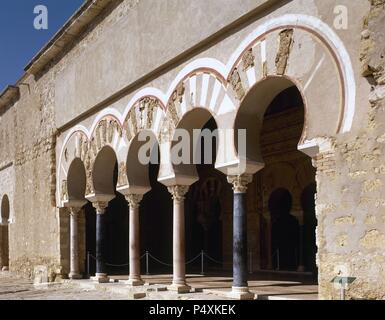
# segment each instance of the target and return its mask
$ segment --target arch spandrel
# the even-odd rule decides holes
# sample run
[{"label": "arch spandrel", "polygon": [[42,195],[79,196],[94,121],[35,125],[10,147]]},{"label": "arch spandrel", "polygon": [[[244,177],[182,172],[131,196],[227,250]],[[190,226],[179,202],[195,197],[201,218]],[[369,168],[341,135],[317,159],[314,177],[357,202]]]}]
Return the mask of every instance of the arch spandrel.
[{"label": "arch spandrel", "polygon": [[[138,164],[137,153],[133,154],[132,149],[138,149],[142,143],[137,144],[138,135],[142,132],[152,136],[154,143],[158,144],[157,138],[158,139],[163,121],[165,117],[164,106],[163,102],[155,96],[151,95],[147,95],[138,99],[125,113],[125,118],[123,124],[123,136],[124,142],[119,150],[119,170],[118,183],[117,187],[119,191],[123,193],[132,192],[134,185],[137,184],[135,177],[130,177],[130,167],[131,162],[136,165]],[[138,189],[143,190],[146,188]]]},{"label": "arch spandrel", "polygon": [[89,142],[89,151],[87,156],[85,160],[86,176],[86,195],[88,196],[95,193],[94,178],[94,171],[95,161],[102,150],[106,147],[108,147],[112,149],[116,156],[118,163],[120,163],[119,154],[120,145],[122,141],[123,133],[122,125],[119,120],[115,116],[111,115],[107,115],[99,120],[92,133]]},{"label": "arch spandrel", "polygon": [[131,107],[126,116],[124,122],[125,135],[129,143],[141,130],[148,130],[153,131],[156,136],[159,132],[161,122],[164,115],[164,108],[162,102],[154,96],[145,96],[141,98]]},{"label": "arch spandrel", "polygon": [[[176,174],[172,164],[170,164],[171,158],[170,151],[174,134],[176,128],[181,127],[184,117],[195,110],[204,109],[215,119],[219,132],[232,127],[232,120],[230,114],[236,110],[235,100],[231,94],[229,94],[226,81],[222,74],[223,69],[216,70],[208,67],[208,65],[215,65],[212,60],[208,59],[200,62],[205,66],[199,67],[196,63],[192,63],[198,68],[190,70],[186,67],[189,72],[183,76],[180,80],[171,91],[170,97],[167,104],[166,115],[163,119],[159,135],[159,139],[161,147],[161,163],[159,177],[163,181],[168,179]],[[197,129],[201,128],[198,125]]]},{"label": "arch spandrel", "polygon": [[[350,130],[354,113],[355,103],[354,77],[349,57],[346,50],[336,34],[325,24],[321,22],[316,18],[298,15],[286,15],[266,23],[270,28],[259,27],[249,38],[245,40],[238,49],[239,57],[232,56],[234,63],[231,67],[227,80],[229,84],[229,91],[238,101],[238,109],[235,121],[243,116],[245,122],[252,120],[245,114],[240,114],[244,104],[248,104],[257,87],[273,77],[287,79],[301,92],[305,106],[305,121],[304,130],[298,148],[309,155],[313,156],[318,152],[326,137]],[[273,91],[271,86],[260,91],[265,94],[254,97],[255,106],[254,116],[262,120],[265,108],[258,109],[258,104],[268,106],[266,100]],[[258,162],[264,163],[258,154],[258,150],[254,150],[252,160],[246,157],[246,168],[244,172],[257,170],[263,166],[257,166]],[[258,126],[258,124],[247,123],[248,127]],[[255,148],[251,144],[246,147]],[[253,170],[253,161],[256,166]],[[308,61],[304,62],[305,56]],[[234,138],[233,144],[237,143]],[[242,173],[240,168],[238,174]]]},{"label": "arch spandrel", "polygon": [[[307,109],[306,127],[308,136],[304,140],[311,140],[318,135],[322,136],[329,132],[335,134],[340,132],[344,116],[344,97],[340,74],[337,66],[338,62],[333,59],[333,54],[307,31],[297,29],[293,27],[278,29],[266,34],[258,41],[247,47],[240,58],[233,67],[228,78],[229,91],[236,97],[239,107],[247,95],[257,83],[271,76],[280,76],[289,78],[298,88],[302,93],[307,104],[312,107]],[[320,126],[320,117],[329,118]],[[310,62],[301,62],[301,58]],[[319,99],[320,95],[325,98]]]},{"label": "arch spandrel", "polygon": [[[122,163],[119,167],[119,176],[117,188],[118,191],[123,194],[144,194],[151,189],[149,174],[149,163],[158,163],[157,149],[159,145],[157,138],[152,130],[148,129],[142,128],[130,141],[126,155],[126,160],[125,164]],[[145,153],[140,153],[145,151]]]},{"label": "arch spandrel", "polygon": [[89,147],[89,140],[86,132],[82,130],[75,130],[74,132],[70,133],[68,139],[66,140],[60,156],[58,171],[59,171],[58,187],[59,193],[59,200],[60,206],[63,206],[65,201],[68,201],[68,175],[71,165],[77,158],[85,164],[88,157]]},{"label": "arch spandrel", "polygon": [[76,206],[76,207],[84,205],[86,202],[85,198],[86,182],[86,172],[85,168],[84,163],[80,157],[75,157],[70,164],[67,175],[67,180],[63,180],[62,185],[62,193],[61,200],[64,206]]},{"label": "arch spandrel", "polygon": [[[330,26],[316,17],[302,14],[285,14],[268,20],[257,27],[241,44],[232,55],[227,65],[229,77],[234,69],[240,65],[245,53],[251,48],[256,46],[260,46],[261,57],[259,57],[262,67],[262,75],[292,75],[286,73],[293,57],[292,52],[301,37],[300,33],[304,32],[314,43],[318,43],[321,47],[322,51],[327,53],[331,58],[334,69],[328,81],[334,81],[341,90],[341,99],[339,125],[336,132],[346,132],[350,131],[355,112],[356,92],[355,78],[350,56],[342,41]],[[300,53],[303,60],[306,56],[306,52],[302,51],[310,49],[306,46],[301,46],[302,53]],[[299,63],[295,68],[302,68],[304,63]],[[284,72],[282,74],[282,68],[287,62]],[[299,84],[302,79],[297,77]],[[289,42],[285,35],[289,35]],[[316,60],[316,65],[320,62]],[[277,70],[278,65],[281,69]]]}]

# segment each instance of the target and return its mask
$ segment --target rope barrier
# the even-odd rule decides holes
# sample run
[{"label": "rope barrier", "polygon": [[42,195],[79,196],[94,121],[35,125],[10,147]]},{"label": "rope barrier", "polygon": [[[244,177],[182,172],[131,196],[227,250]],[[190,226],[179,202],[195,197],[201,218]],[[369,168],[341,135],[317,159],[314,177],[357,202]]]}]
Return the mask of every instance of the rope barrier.
[{"label": "rope barrier", "polygon": [[113,264],[105,263],[106,266],[119,267],[129,266],[128,262],[127,264]]},{"label": "rope barrier", "polygon": [[201,257],[202,253],[199,253],[198,255],[187,262],[185,264],[187,265],[193,262],[199,258]]},{"label": "rope barrier", "polygon": [[209,256],[205,253],[203,253],[205,257],[212,261],[213,262],[219,264],[223,264],[223,262],[216,260],[213,258]]},{"label": "rope barrier", "polygon": [[[118,267],[122,267],[130,265],[128,264],[130,263],[122,264],[115,264],[105,263],[106,266]],[[87,255],[96,261],[97,259],[96,257],[91,254],[89,254]]]},{"label": "rope barrier", "polygon": [[[215,259],[206,254],[203,250],[202,252],[197,255],[193,258],[185,263],[185,265],[191,264],[192,263],[198,259],[202,257],[205,257],[211,261],[218,264],[223,264],[223,262]],[[140,256],[140,260],[146,257],[147,255],[154,260],[159,263],[165,266],[172,267],[173,267],[173,264],[170,264],[162,261],[154,256],[148,252],[147,252]],[[129,266],[129,263],[123,264],[115,264],[105,263],[106,266],[118,267],[122,267]],[[88,257],[90,257],[96,261],[97,259],[96,257],[89,253],[88,252]]]},{"label": "rope barrier", "polygon": [[156,261],[157,262],[161,264],[169,267],[173,267],[173,264],[170,264],[163,262],[150,254],[151,253],[147,253],[149,254],[149,258],[150,257]]}]

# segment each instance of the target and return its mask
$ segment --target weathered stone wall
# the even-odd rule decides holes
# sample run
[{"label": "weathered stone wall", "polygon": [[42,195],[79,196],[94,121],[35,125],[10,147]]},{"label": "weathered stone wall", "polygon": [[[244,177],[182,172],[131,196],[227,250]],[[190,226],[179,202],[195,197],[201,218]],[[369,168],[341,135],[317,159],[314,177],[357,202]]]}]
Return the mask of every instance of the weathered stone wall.
[{"label": "weathered stone wall", "polygon": [[15,110],[10,106],[0,111],[0,203],[4,195],[7,195],[9,199],[11,208],[10,207],[11,215],[13,215],[13,198],[15,186],[14,165],[15,142],[15,138],[16,132],[14,129],[15,125]]},{"label": "weathered stone wall", "polygon": [[53,103],[54,95],[54,87],[52,83],[54,73],[48,73],[36,82],[30,77],[24,79],[24,85],[20,86],[21,94],[20,100],[13,106],[15,121],[12,130],[16,132],[14,142],[15,152],[14,159],[15,181],[15,190],[13,202],[15,217],[15,222],[12,226],[10,234],[10,270],[29,276],[33,276],[34,267],[38,265],[48,266],[48,276],[53,279],[52,275],[59,266],[58,255],[58,226],[54,201],[55,185],[55,128]]},{"label": "weathered stone wall", "polygon": [[318,228],[317,233],[320,294],[323,299],[339,298],[339,287],[330,283],[331,279],[338,274],[358,278],[349,287],[347,297],[353,299],[385,299],[385,217],[384,213],[385,201],[385,170],[383,158],[385,151],[385,69],[385,35],[384,31],[385,19],[385,0],[371,0],[371,10],[364,22],[361,53],[362,74],[373,87],[366,105],[365,117],[354,120],[361,125],[355,134],[338,136],[332,143],[331,150],[319,155],[315,162],[317,169],[317,208]]},{"label": "weathered stone wall", "polygon": [[[0,206],[4,196],[8,197],[9,205],[9,220],[8,233],[13,233],[13,223],[15,222],[14,207],[15,177],[14,159],[15,145],[15,137],[16,133],[14,129],[15,123],[15,112],[11,105],[0,111]],[[5,265],[4,260],[6,260],[5,255],[7,255],[7,248],[5,229],[6,231],[7,226],[2,226],[0,232],[0,266]],[[0,207],[0,214],[3,215],[2,210]]]}]

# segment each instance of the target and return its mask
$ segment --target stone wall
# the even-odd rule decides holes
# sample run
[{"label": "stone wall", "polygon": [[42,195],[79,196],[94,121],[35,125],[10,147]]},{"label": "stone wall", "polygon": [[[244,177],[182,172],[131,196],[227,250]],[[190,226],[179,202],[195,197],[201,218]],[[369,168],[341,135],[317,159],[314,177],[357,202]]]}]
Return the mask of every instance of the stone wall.
[{"label": "stone wall", "polygon": [[385,299],[385,217],[384,213],[385,201],[385,170],[383,158],[385,151],[385,69],[385,36],[384,32],[385,16],[385,0],[371,0],[371,9],[364,22],[361,53],[362,73],[372,87],[364,118],[358,119],[360,126],[356,134],[338,136],[332,143],[331,149],[319,155],[315,161],[317,168],[317,210],[318,226],[317,235],[320,294],[323,299],[338,299],[339,287],[330,283],[331,279],[338,274],[358,278],[349,287],[347,298],[356,299]]},{"label": "stone wall", "polygon": [[15,181],[15,190],[13,202],[16,223],[12,225],[10,232],[10,270],[32,277],[34,273],[35,266],[43,265],[48,268],[47,273],[50,279],[54,278],[54,274],[59,266],[58,255],[58,225],[55,206],[55,148],[56,134],[53,103],[54,96],[53,73],[48,73],[35,82],[31,76],[24,79],[24,85],[20,86],[21,94],[20,100],[13,107],[15,118],[13,129],[16,133],[14,141],[15,152],[14,159]]}]

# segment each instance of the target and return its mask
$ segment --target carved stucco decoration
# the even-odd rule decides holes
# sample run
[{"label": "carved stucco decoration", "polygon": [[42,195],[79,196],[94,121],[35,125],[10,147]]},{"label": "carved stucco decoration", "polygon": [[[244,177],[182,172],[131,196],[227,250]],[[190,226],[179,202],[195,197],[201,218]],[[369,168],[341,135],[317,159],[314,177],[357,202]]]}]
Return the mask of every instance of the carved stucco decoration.
[{"label": "carved stucco decoration", "polygon": [[279,35],[279,47],[275,62],[277,71],[276,71],[278,75],[282,75],[285,74],[290,54],[290,52],[293,42],[293,36],[294,30],[292,29],[286,29],[282,31],[281,31]]},{"label": "carved stucco decoration", "polygon": [[189,186],[183,185],[173,185],[175,186],[170,186],[168,187],[168,191],[171,193],[173,200],[177,202],[181,202],[185,200],[185,196],[187,193],[189,189]]},{"label": "carved stucco decoration", "polygon": [[90,148],[95,158],[98,153],[104,146],[113,142],[113,138],[115,134],[122,136],[122,129],[120,125],[116,119],[112,118],[106,118],[99,122],[91,139]]},{"label": "carved stucco decoration", "polygon": [[229,183],[233,185],[234,194],[235,193],[246,193],[247,191],[247,186],[252,182],[253,178],[253,176],[249,174],[244,174],[242,175],[232,176],[228,176],[227,179]]},{"label": "carved stucco decoration", "polygon": [[132,108],[128,114],[127,118],[124,124],[124,127],[128,141],[131,141],[141,130],[146,129],[150,130],[153,129],[157,108],[160,108],[160,104],[159,100],[154,97],[148,96],[139,100]]},{"label": "carved stucco decoration", "polygon": [[124,162],[120,162],[118,169],[118,187],[124,186],[128,184],[127,172],[126,163]]},{"label": "carved stucco decoration", "polygon": [[185,90],[185,88],[184,83],[180,83],[176,89],[173,93],[167,107],[167,115],[171,120],[175,129],[180,119],[180,117],[178,114],[177,108],[177,104],[181,104],[183,101]]},{"label": "carved stucco decoration", "polygon": [[122,137],[122,129],[119,123],[115,118],[111,117],[106,117],[99,122],[92,136],[91,140],[87,143],[87,139],[82,138],[80,143],[81,147],[81,151],[80,153],[85,166],[86,174],[86,193],[87,195],[95,193],[94,192],[92,174],[93,165],[98,154],[103,147],[107,145],[111,145],[113,143],[113,139],[115,135]]},{"label": "carved stucco decoration", "polygon": [[126,200],[129,202],[130,209],[135,209],[139,208],[141,202],[143,198],[143,195],[141,194],[129,194],[125,196]]},{"label": "carved stucco decoration", "polygon": [[126,122],[127,124],[126,129],[127,133],[127,137],[128,141],[130,141],[135,137],[138,132],[138,127],[137,122],[138,124],[137,113],[137,108],[133,107],[130,111],[127,118]]},{"label": "carved stucco decoration", "polygon": [[184,102],[183,101],[183,99],[185,91],[185,87],[183,82],[179,84],[176,89],[176,95],[179,102],[180,103]]},{"label": "carved stucco decoration", "polygon": [[250,49],[246,51],[242,58],[243,66],[243,71],[246,71],[253,67],[254,67],[255,63],[255,56],[254,56],[252,48],[250,48]]},{"label": "carved stucco decoration", "polygon": [[140,118],[141,122],[140,123],[140,128],[143,129],[151,129],[153,125],[154,116],[156,109],[158,106],[158,102],[155,98],[147,97],[143,99],[142,99],[139,104]]},{"label": "carved stucco decoration", "polygon": [[89,145],[88,140],[86,136],[82,134],[79,139],[79,146],[80,148],[79,153],[80,159],[84,162],[87,155],[89,149]]},{"label": "carved stucco decoration", "polygon": [[242,81],[237,68],[234,68],[233,72],[231,73],[229,81],[231,86],[232,86],[233,90],[235,93],[235,95],[238,100],[242,100],[242,99],[245,95],[245,91],[242,84]]},{"label": "carved stucco decoration", "polygon": [[85,160],[86,179],[86,195],[93,194],[94,192],[92,177],[92,170],[94,159],[90,152],[86,157]]}]

